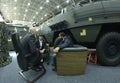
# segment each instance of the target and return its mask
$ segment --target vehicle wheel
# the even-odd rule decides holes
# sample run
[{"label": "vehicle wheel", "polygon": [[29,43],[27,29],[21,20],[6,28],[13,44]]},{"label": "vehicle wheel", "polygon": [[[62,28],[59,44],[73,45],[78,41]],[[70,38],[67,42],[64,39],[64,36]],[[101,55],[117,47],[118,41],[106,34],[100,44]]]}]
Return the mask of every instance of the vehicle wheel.
[{"label": "vehicle wheel", "polygon": [[98,56],[98,60],[99,59],[98,61],[100,62],[101,65],[110,66],[115,66],[119,64],[120,62],[120,34],[116,32],[112,32],[105,34],[99,41],[96,48]]}]

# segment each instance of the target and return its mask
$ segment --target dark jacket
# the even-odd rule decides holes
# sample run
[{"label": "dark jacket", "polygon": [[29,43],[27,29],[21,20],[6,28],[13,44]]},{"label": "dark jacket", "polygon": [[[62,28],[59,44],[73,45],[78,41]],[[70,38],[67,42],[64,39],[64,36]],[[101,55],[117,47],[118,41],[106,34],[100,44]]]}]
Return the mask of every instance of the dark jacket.
[{"label": "dark jacket", "polygon": [[65,36],[63,42],[62,40],[58,46],[58,48],[59,46],[61,50],[62,49],[66,47],[72,47],[73,45],[72,38],[71,40],[70,36]]},{"label": "dark jacket", "polygon": [[41,50],[44,49],[46,49],[46,41],[44,39],[42,42],[42,48],[40,45],[39,39],[36,43],[37,48]]},{"label": "dark jacket", "polygon": [[39,52],[39,51],[36,46],[35,44],[36,42],[35,36],[33,34],[29,33],[27,34],[23,37],[23,38],[21,42],[24,50],[25,50],[25,54],[31,54],[29,53],[34,54],[35,52],[35,54]]},{"label": "dark jacket", "polygon": [[62,43],[62,39],[63,38],[57,37],[54,42],[54,48],[56,48],[60,43],[61,41]]}]

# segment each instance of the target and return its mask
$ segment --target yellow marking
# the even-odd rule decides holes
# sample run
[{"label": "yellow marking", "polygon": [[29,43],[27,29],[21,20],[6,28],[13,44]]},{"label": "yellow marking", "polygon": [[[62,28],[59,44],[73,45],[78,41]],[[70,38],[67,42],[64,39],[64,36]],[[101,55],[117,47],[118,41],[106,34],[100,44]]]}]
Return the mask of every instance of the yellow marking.
[{"label": "yellow marking", "polygon": [[94,18],[90,17],[88,19],[90,22],[94,20],[92,19]]},{"label": "yellow marking", "polygon": [[22,39],[22,36],[20,36],[20,39]]},{"label": "yellow marking", "polygon": [[13,40],[9,39],[8,38],[8,42],[11,42]]},{"label": "yellow marking", "polygon": [[80,36],[86,36],[86,29],[84,29],[80,32]]}]

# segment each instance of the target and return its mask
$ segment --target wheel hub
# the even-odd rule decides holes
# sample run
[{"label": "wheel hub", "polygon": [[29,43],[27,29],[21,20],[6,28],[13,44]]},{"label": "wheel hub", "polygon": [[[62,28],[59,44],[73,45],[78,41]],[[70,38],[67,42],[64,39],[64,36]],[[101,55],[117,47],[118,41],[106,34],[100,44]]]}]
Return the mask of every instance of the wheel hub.
[{"label": "wheel hub", "polygon": [[113,56],[117,54],[118,50],[117,51],[117,46],[113,45],[111,45],[108,49],[108,51],[111,57],[112,56]]}]

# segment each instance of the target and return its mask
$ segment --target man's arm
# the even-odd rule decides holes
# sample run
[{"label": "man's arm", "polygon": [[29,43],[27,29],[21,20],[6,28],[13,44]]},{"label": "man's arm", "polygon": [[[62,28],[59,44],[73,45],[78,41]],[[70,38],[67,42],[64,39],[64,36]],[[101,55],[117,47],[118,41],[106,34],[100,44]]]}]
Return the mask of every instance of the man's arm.
[{"label": "man's arm", "polygon": [[40,47],[39,40],[37,40],[35,44],[38,49]]},{"label": "man's arm", "polygon": [[56,48],[62,41],[63,40],[59,37],[57,37],[54,42],[54,48]]},{"label": "man's arm", "polygon": [[57,53],[58,51],[59,53],[59,50],[64,48],[70,46],[71,42],[71,40],[69,38],[65,38],[64,42],[57,46],[53,51]]},{"label": "man's arm", "polygon": [[57,46],[61,49],[62,49],[69,46],[71,41],[70,42],[69,38],[65,38],[64,42],[61,44]]},{"label": "man's arm", "polygon": [[37,48],[35,42],[35,37],[34,36],[30,36],[28,43],[29,44],[29,48],[31,52],[31,53],[35,53],[36,52],[40,50],[38,49]]}]

